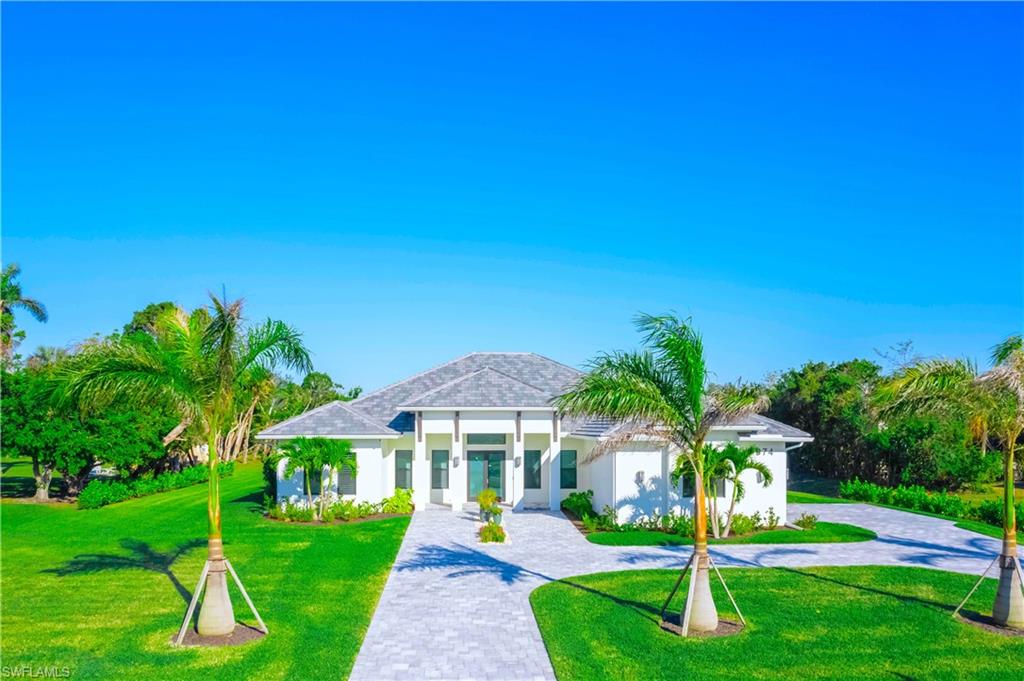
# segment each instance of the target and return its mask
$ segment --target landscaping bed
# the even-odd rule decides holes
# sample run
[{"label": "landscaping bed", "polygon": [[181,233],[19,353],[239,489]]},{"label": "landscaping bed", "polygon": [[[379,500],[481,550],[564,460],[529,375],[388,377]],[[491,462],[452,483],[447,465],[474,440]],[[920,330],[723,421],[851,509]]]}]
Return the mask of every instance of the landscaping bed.
[{"label": "landscaping bed", "polygon": [[[786,527],[717,539],[709,536],[709,544],[791,544],[814,543],[851,542],[868,541],[878,537],[873,531],[853,525],[838,523],[818,522],[814,529],[798,530]],[[631,530],[629,531],[599,531],[586,534],[588,540],[596,544],[617,546],[692,545],[694,538],[657,530]]]},{"label": "landscaping bed", "polygon": [[[544,585],[531,593],[531,603],[556,674],[560,681],[603,679],[704,679],[747,681],[754,679],[996,679],[1014,675],[1013,669],[1024,669],[1024,648],[1017,639],[985,631],[950,617],[953,608],[971,587],[977,577],[920,568],[882,567],[799,569],[721,569],[748,623],[743,631],[733,636],[699,639],[677,637],[661,629],[659,611],[679,572],[675,570],[632,571],[586,575]],[[988,612],[995,592],[995,580],[986,580],[966,605],[969,610]],[[728,600],[717,579],[711,584],[721,615],[729,615]]]}]

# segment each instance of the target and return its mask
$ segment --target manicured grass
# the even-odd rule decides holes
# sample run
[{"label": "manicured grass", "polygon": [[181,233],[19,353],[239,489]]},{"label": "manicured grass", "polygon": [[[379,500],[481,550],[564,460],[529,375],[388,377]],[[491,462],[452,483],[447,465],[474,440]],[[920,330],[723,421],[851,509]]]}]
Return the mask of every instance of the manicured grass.
[{"label": "manicured grass", "polygon": [[[984,501],[993,500],[1001,502],[1004,497],[1003,482],[989,483],[976,490],[971,490],[967,489],[956,492],[957,495],[961,497],[966,501],[973,503],[978,503]],[[1015,487],[1015,501],[1018,502],[1024,501],[1024,484],[1018,483]]]},{"label": "manicured grass", "polygon": [[[847,542],[868,541],[878,537],[875,533],[867,529],[847,524],[819,522],[814,530],[796,530],[785,528],[757,532],[747,535],[719,539],[709,538],[709,544],[782,544]],[[597,544],[619,546],[680,545],[693,545],[692,538],[663,532],[644,530],[634,530],[621,532],[595,532],[587,535],[588,540]]]},{"label": "manicured grass", "polygon": [[[8,501],[2,507],[2,643],[5,666],[68,666],[74,679],[150,678],[171,679],[245,679],[343,678],[349,673],[408,523],[407,517],[331,526],[299,526],[267,521],[261,516],[262,480],[259,463],[243,465],[221,483],[225,549],[271,632],[265,639],[240,647],[173,649],[168,643],[179,626],[205,557],[206,517],[206,485],[199,485],[83,512],[65,504],[41,505]],[[238,593],[233,594],[236,614],[242,621],[253,621]]]},{"label": "manicured grass", "polygon": [[[985,632],[954,620],[949,614],[977,577],[919,568],[858,567],[801,569],[722,569],[749,626],[736,636],[712,639],[685,639],[660,631],[658,613],[679,572],[667,570],[606,573],[576,577],[542,586],[531,594],[531,603],[559,681],[603,679],[704,679],[748,681],[752,679],[993,679],[1014,677],[1024,666],[1022,639]],[[969,608],[987,613],[995,593],[995,580],[988,579],[968,603]],[[716,579],[712,588],[721,614],[726,614],[729,602]]]},{"label": "manicured grass", "polygon": [[787,491],[787,503],[853,503],[848,500],[836,497],[832,497],[808,492],[792,491]]}]

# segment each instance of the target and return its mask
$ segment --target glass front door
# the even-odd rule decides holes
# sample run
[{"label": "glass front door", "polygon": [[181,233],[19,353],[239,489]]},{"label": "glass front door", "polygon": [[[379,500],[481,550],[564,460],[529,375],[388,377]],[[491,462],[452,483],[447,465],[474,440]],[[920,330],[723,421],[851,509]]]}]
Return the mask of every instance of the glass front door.
[{"label": "glass front door", "polygon": [[503,464],[505,453],[501,451],[470,451],[467,456],[469,464],[468,472],[469,478],[469,484],[468,495],[470,500],[476,500],[482,490],[488,488],[492,489],[497,493],[499,500],[503,499]]}]

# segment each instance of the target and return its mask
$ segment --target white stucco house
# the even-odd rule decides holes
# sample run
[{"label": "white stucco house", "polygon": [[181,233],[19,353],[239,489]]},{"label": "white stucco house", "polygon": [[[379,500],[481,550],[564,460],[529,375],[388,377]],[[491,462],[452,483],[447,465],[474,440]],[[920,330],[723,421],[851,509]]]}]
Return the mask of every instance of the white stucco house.
[{"label": "white stucco house", "polygon": [[[590,459],[595,445],[614,430],[616,424],[607,420],[563,418],[550,407],[552,398],[562,393],[581,376],[578,370],[533,353],[471,353],[348,402],[331,402],[260,432],[258,440],[282,441],[301,436],[346,439],[352,441],[359,465],[356,478],[344,474],[330,486],[345,499],[380,501],[400,487],[411,488],[417,511],[437,506],[459,510],[489,486],[510,510],[558,509],[563,498],[575,491],[593,490],[595,510],[612,505],[623,523],[647,516],[692,512],[692,492],[669,482],[676,454],[660,443],[642,442]],[[719,424],[712,432],[709,441],[758,445],[775,479],[766,489],[751,475],[739,512],[765,514],[770,507],[786,523],[787,451],[813,439],[808,433],[763,416],[751,415],[740,422]],[[285,480],[283,460],[278,467],[278,501],[302,499],[302,471]],[[719,494],[731,494],[731,490],[719,484]]]}]

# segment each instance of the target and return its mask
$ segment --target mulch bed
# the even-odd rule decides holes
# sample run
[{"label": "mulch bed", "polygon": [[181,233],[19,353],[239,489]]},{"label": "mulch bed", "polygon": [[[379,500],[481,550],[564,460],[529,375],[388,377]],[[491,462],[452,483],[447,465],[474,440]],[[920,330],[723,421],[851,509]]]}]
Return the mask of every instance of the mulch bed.
[{"label": "mulch bed", "polygon": [[[744,625],[736,621],[720,618],[717,630],[710,632],[688,632],[688,638],[714,638],[734,635],[739,633],[744,629]],[[660,623],[660,628],[664,631],[671,633],[676,636],[681,636],[681,630],[680,613],[667,613]]]},{"label": "mulch bed", "polygon": [[407,517],[411,514],[386,514],[382,513],[366,516],[361,518],[345,519],[336,519],[329,523],[317,521],[291,521],[284,519],[273,518],[268,515],[264,514],[264,519],[293,525],[334,525],[356,523],[368,521],[373,521],[399,517]]},{"label": "mulch bed", "polygon": [[[196,646],[209,647],[236,646],[243,645],[263,638],[267,635],[255,627],[238,623],[233,633],[223,636],[200,636],[192,626],[187,630],[181,645],[185,647],[192,647]],[[170,639],[173,645],[177,634]]]},{"label": "mulch bed", "polygon": [[965,610],[961,610],[959,614],[958,619],[968,625],[981,629],[988,632],[1010,637],[1024,638],[1024,630],[1010,629],[996,624],[989,615],[985,615],[974,611]]}]

